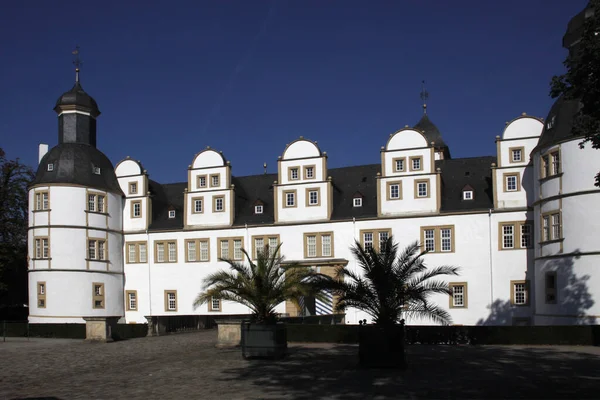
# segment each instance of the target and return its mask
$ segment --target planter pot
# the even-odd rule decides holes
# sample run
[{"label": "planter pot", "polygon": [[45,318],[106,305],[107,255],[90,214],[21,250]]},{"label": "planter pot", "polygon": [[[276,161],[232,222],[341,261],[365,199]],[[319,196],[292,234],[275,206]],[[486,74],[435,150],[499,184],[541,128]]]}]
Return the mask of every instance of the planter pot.
[{"label": "planter pot", "polygon": [[406,363],[404,336],[404,325],[395,325],[386,327],[375,325],[361,325],[359,328],[359,362],[361,366],[377,368],[406,368]]},{"label": "planter pot", "polygon": [[242,321],[238,320],[217,320],[218,332],[218,338],[216,346],[220,348],[235,347],[240,345],[241,339],[241,325]]},{"label": "planter pot", "polygon": [[241,335],[242,355],[245,359],[252,358],[276,359],[284,357],[287,351],[287,334],[286,327],[283,323],[271,324],[257,324],[244,321],[241,326]]}]

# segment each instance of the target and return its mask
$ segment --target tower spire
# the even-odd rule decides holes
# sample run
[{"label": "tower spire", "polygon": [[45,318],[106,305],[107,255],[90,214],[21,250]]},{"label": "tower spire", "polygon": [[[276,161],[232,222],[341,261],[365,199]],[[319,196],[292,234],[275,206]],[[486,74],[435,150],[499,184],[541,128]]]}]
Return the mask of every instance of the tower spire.
[{"label": "tower spire", "polygon": [[79,77],[80,67],[83,63],[80,58],[79,54],[80,52],[80,48],[78,44],[75,49],[75,50],[72,51],[73,57],[73,64],[75,65],[76,79],[76,83],[79,83]]},{"label": "tower spire", "polygon": [[423,102],[423,114],[426,115],[427,113],[427,101],[429,97],[429,94],[425,87],[425,82],[423,79],[422,84],[422,89],[420,95],[420,97]]}]

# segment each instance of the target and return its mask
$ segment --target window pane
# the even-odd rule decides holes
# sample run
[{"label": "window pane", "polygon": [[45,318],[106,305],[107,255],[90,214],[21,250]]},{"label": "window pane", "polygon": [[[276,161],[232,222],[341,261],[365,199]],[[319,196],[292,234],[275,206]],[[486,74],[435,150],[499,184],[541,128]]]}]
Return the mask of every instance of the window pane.
[{"label": "window pane", "polygon": [[175,262],[176,260],[176,243],[172,242],[169,242],[168,244],[169,258],[169,262]]},{"label": "window pane", "polygon": [[322,256],[325,257],[329,257],[332,255],[331,246],[331,235],[323,235],[321,236],[322,246]]},{"label": "window pane", "polygon": [[48,193],[42,193],[42,198],[43,202],[42,207],[45,211],[46,210],[49,208],[49,200]]},{"label": "window pane", "polygon": [[143,263],[147,262],[147,257],[146,244],[144,243],[138,245],[140,262]]},{"label": "window pane", "polygon": [[43,258],[49,258],[49,243],[48,239],[44,238],[46,239],[42,239],[42,254]]},{"label": "window pane", "polygon": [[105,197],[100,195],[98,195],[97,198],[97,211],[100,212],[104,212],[104,205]]},{"label": "window pane", "polygon": [[163,262],[165,261],[164,252],[164,243],[158,243],[157,246],[157,262]]},{"label": "window pane", "polygon": [[412,160],[413,166],[413,170],[419,170],[421,169],[421,165],[420,161],[422,161],[418,158],[416,158]]},{"label": "window pane", "polygon": [[104,260],[105,258],[105,241],[98,241],[98,259],[100,260]]},{"label": "window pane", "polygon": [[88,211],[95,211],[96,197],[95,195],[88,195]]},{"label": "window pane", "polygon": [[503,248],[507,249],[511,249],[514,248],[514,226],[512,225],[505,225],[502,227],[503,231]]},{"label": "window pane", "polygon": [[516,191],[517,189],[517,180],[516,176],[507,176],[506,179],[506,185],[507,191]]},{"label": "window pane", "polygon": [[367,250],[372,248],[373,246],[373,233],[364,233],[363,237],[364,249]]},{"label": "window pane", "polygon": [[289,206],[294,206],[295,204],[295,194],[293,193],[287,193],[286,196],[286,205]]},{"label": "window pane", "polygon": [[549,240],[549,216],[544,216],[542,221],[542,225],[543,239],[545,241]]},{"label": "window pane", "polygon": [[521,225],[521,247],[523,248],[527,248],[531,247],[532,243],[531,234],[531,226],[528,224],[525,224]]},{"label": "window pane", "polygon": [[223,211],[224,201],[223,203],[223,198],[216,198],[215,203],[216,204],[215,211]]},{"label": "window pane", "polygon": [[460,285],[462,286],[454,286],[452,287],[453,291],[453,305],[456,307],[460,307],[464,306],[464,286]]},{"label": "window pane", "polygon": [[431,229],[428,229],[424,231],[425,241],[425,250],[427,251],[434,252],[435,250],[435,230]]},{"label": "window pane", "polygon": [[176,294],[171,292],[172,293],[168,293],[168,309],[171,310],[176,310]]},{"label": "window pane", "polygon": [[390,185],[390,198],[394,199],[398,199],[399,197],[399,185],[395,184],[396,185]]},{"label": "window pane", "polygon": [[316,191],[310,191],[309,194],[309,203],[310,205],[314,205],[318,204],[318,192]]},{"label": "window pane", "polygon": [[41,245],[41,239],[37,239],[35,240],[36,252],[36,258],[42,258]]},{"label": "window pane", "polygon": [[515,296],[514,300],[515,304],[517,304],[521,305],[526,304],[527,300],[526,285],[523,283],[516,283],[514,286],[514,296]]},{"label": "window pane", "polygon": [[441,251],[452,251],[452,234],[451,229],[442,229],[441,232]]},{"label": "window pane", "polygon": [[560,215],[558,214],[553,214],[552,217],[552,239],[558,239],[561,237],[560,226]]},{"label": "window pane", "polygon": [[555,175],[559,173],[560,167],[560,163],[559,154],[558,152],[552,154],[552,175]]},{"label": "window pane", "polygon": [[316,236],[312,235],[314,236],[307,236],[307,257],[315,257],[317,256],[316,247]]},{"label": "window pane", "polygon": [[89,259],[96,259],[96,241],[92,240],[90,240],[89,243],[89,250],[88,255]]},{"label": "window pane", "polygon": [[187,251],[188,261],[196,261],[196,242],[194,241],[190,241],[188,242],[187,243]]},{"label": "window pane", "polygon": [[136,248],[135,244],[129,244],[128,247],[128,262],[131,263],[135,263],[136,261]]},{"label": "window pane", "polygon": [[423,182],[424,183],[418,183],[418,197],[427,197],[427,183]]},{"label": "window pane", "polygon": [[382,231],[384,232],[379,232],[379,241],[380,251],[384,251],[385,250],[384,245],[386,242],[389,236],[388,232],[386,231]]},{"label": "window pane", "polygon": [[209,259],[209,245],[208,241],[201,241],[200,244],[200,260],[203,261],[208,261]]},{"label": "window pane", "polygon": [[242,245],[242,240],[240,239],[236,239],[233,241],[234,251],[234,258],[235,260],[239,260],[243,258]]},{"label": "window pane", "polygon": [[275,237],[270,237],[268,240],[269,252],[269,256],[272,257],[275,253],[277,249],[278,243],[278,239]]},{"label": "window pane", "polygon": [[306,170],[306,178],[308,178],[310,179],[314,177],[314,172],[313,167],[307,167]]},{"label": "window pane", "polygon": [[404,160],[396,160],[395,167],[397,172],[398,171],[403,171],[404,169]]},{"label": "window pane", "polygon": [[220,245],[221,249],[221,253],[220,258],[225,259],[229,259],[229,242],[226,240],[222,240]]},{"label": "window pane", "polygon": [[211,305],[213,310],[219,310],[220,308],[220,299],[215,298],[211,298]]},{"label": "window pane", "polygon": [[254,249],[255,251],[254,256],[256,259],[259,255],[260,254],[264,252],[264,239],[262,238],[255,238]]},{"label": "window pane", "polygon": [[197,213],[201,213],[203,208],[202,205],[202,200],[199,199],[194,201],[195,212]]}]

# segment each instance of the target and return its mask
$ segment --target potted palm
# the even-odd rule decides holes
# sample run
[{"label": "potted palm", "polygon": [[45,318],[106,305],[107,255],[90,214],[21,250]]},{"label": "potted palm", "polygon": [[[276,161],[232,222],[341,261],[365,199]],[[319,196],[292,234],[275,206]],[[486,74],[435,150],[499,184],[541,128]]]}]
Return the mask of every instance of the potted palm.
[{"label": "potted palm", "polygon": [[254,357],[259,358],[279,358],[285,355],[287,348],[287,338],[285,325],[277,322],[276,306],[288,300],[298,305],[302,296],[310,296],[314,294],[314,288],[311,282],[311,277],[315,275],[311,269],[295,263],[284,264],[284,258],[278,254],[281,244],[271,251],[266,245],[263,251],[259,251],[255,260],[251,259],[247,252],[243,250],[245,262],[226,259],[219,259],[229,264],[230,271],[220,271],[210,275],[204,279],[202,291],[198,294],[194,302],[194,308],[209,302],[213,298],[237,302],[249,308],[252,314],[249,320],[241,322],[241,340],[242,354],[244,358]]},{"label": "potted palm", "polygon": [[422,250],[418,242],[412,243],[400,253],[397,245],[390,236],[381,246],[380,252],[373,248],[365,249],[358,241],[351,249],[361,273],[346,268],[338,270],[337,280],[320,274],[314,279],[315,287],[329,290],[339,296],[335,311],[344,311],[348,306],[365,312],[372,317],[373,325],[361,324],[359,328],[359,361],[361,365],[375,367],[404,367],[406,363],[404,348],[404,318],[429,319],[437,323],[446,324],[451,323],[451,317],[447,311],[430,302],[430,296],[441,293],[451,295],[448,282],[434,278],[450,275],[458,275],[458,267],[442,266],[430,269],[425,266],[423,256],[426,252]]}]

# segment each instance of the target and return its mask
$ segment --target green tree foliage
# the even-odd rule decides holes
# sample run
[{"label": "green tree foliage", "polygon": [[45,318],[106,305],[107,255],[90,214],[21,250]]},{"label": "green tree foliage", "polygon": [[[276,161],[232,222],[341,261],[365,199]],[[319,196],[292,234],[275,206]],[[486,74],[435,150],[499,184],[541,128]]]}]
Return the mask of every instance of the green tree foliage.
[{"label": "green tree foliage", "polygon": [[34,175],[31,168],[22,164],[19,160],[7,160],[4,152],[0,147],[0,305],[21,305],[27,302],[27,238],[28,216],[28,194],[27,187]]},{"label": "green tree foliage", "polygon": [[400,253],[391,236],[382,246],[382,250],[378,251],[373,248],[366,249],[357,241],[351,249],[361,271],[361,274],[344,267],[338,270],[338,276],[334,279],[319,274],[314,280],[315,286],[321,289],[330,290],[339,297],[335,311],[343,311],[350,306],[365,312],[371,316],[376,324],[387,326],[399,323],[404,318],[425,318],[441,324],[451,324],[451,317],[447,311],[430,302],[430,296],[437,294],[452,294],[448,284],[445,280],[436,280],[437,277],[458,275],[458,267],[444,266],[427,269],[422,256],[427,253],[422,250],[418,242],[413,242]]},{"label": "green tree foliage", "polygon": [[212,274],[204,279],[202,291],[197,296],[194,302],[194,309],[211,301],[213,297],[236,302],[244,305],[251,309],[253,314],[253,321],[259,323],[274,323],[276,318],[275,307],[285,301],[290,300],[299,305],[300,297],[313,295],[314,291],[310,281],[315,274],[311,269],[294,263],[285,264],[283,257],[278,255],[281,244],[273,252],[269,252],[267,245],[258,255],[254,262],[244,249],[242,251],[248,263],[225,259],[219,259],[229,264],[230,271],[220,271]]},{"label": "green tree foliage", "polygon": [[[563,96],[567,99],[573,99],[580,100],[582,107],[576,115],[572,133],[585,138],[579,145],[583,148],[587,142],[595,149],[600,149],[600,0],[590,0],[588,8],[593,10],[593,15],[585,19],[581,40],[576,49],[571,51],[564,63],[568,71],[563,75],[553,77],[551,83],[551,97]],[[600,187],[600,171],[595,177],[595,185]]]}]

